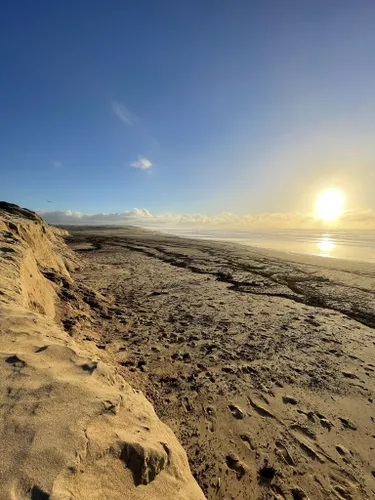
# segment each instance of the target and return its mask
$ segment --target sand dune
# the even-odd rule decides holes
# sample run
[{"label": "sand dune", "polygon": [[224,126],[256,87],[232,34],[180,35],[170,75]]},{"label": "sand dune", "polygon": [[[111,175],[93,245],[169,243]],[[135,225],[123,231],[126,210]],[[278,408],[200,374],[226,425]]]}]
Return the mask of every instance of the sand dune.
[{"label": "sand dune", "polygon": [[85,326],[82,331],[90,332],[97,313],[110,315],[110,306],[104,298],[84,285],[75,283],[69,274],[80,265],[77,256],[67,248],[63,240],[64,231],[47,226],[38,216],[24,209],[2,202],[0,206],[0,324],[1,346],[0,378],[0,430],[1,434],[0,499],[62,500],[67,499],[200,499],[204,496],[191,474],[185,453],[171,430],[157,418],[152,406],[139,391],[132,388],[119,373],[104,351],[98,348],[95,342],[83,342],[80,337],[73,338],[69,333],[67,313],[76,315]]}]

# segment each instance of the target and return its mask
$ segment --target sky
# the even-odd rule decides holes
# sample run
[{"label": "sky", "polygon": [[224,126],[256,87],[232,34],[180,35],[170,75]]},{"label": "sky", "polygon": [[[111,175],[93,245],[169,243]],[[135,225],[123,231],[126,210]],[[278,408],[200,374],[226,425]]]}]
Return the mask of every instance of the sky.
[{"label": "sky", "polygon": [[254,223],[261,225],[305,225],[320,190],[333,187],[344,191],[347,211],[341,222],[353,226],[375,226],[375,2],[371,0],[317,0],[309,3],[298,0],[169,0],[126,2],[118,0],[13,1],[2,2],[0,9],[0,140],[0,198],[41,212],[52,221],[117,221],[140,220],[210,224],[225,220],[225,224],[246,227]]}]

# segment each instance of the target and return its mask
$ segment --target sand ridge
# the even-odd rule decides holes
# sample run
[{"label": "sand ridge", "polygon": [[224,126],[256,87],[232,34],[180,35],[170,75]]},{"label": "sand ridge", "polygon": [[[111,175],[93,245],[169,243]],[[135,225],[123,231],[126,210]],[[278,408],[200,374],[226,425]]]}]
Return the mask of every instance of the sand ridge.
[{"label": "sand ridge", "polygon": [[191,475],[185,453],[171,430],[158,419],[153,408],[140,391],[133,389],[124,379],[105,353],[93,343],[83,343],[68,333],[70,323],[66,319],[67,312],[77,315],[89,330],[96,316],[107,314],[110,306],[100,295],[83,284],[77,285],[69,274],[80,265],[77,256],[67,248],[62,237],[67,232],[47,226],[35,213],[1,201],[0,206],[0,321],[1,349],[0,372],[0,432],[1,436],[0,499],[43,499],[153,499],[160,498],[203,499],[204,495]]}]

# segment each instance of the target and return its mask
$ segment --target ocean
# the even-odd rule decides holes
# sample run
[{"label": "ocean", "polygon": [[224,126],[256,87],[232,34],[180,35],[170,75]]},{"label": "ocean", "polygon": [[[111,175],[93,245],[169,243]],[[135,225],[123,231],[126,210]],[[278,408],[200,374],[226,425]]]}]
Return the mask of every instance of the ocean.
[{"label": "ocean", "polygon": [[256,230],[252,231],[236,230],[203,230],[179,228],[163,229],[163,232],[184,237],[232,242],[257,247],[283,251],[291,253],[314,255],[329,258],[335,258],[362,261],[375,263],[375,231],[346,230],[342,231],[292,230]]}]

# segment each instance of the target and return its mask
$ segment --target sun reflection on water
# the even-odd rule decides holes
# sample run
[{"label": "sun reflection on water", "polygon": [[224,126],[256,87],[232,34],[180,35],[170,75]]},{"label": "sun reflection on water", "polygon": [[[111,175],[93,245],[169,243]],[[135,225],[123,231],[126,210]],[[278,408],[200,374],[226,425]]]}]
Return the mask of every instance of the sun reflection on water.
[{"label": "sun reflection on water", "polygon": [[321,255],[325,255],[327,256],[331,254],[335,247],[335,245],[329,235],[322,235],[322,236],[318,242],[318,246]]}]

